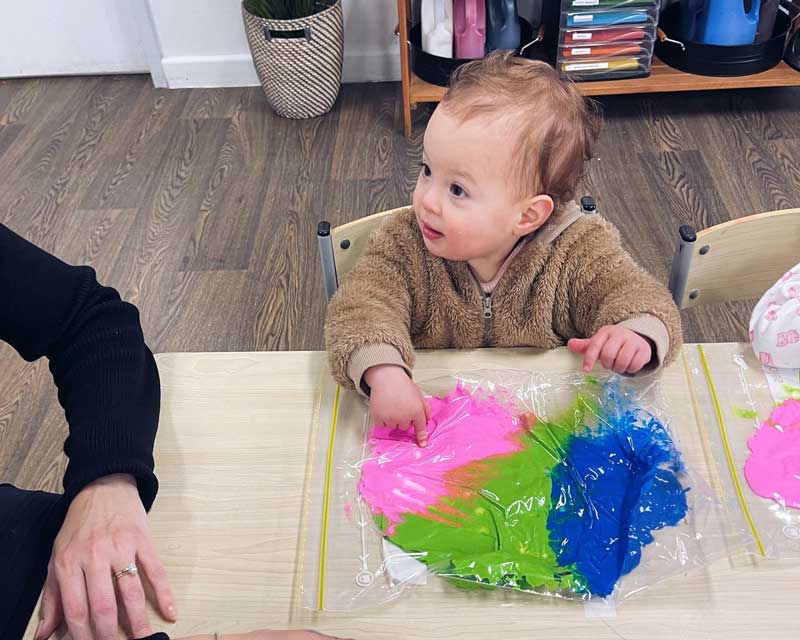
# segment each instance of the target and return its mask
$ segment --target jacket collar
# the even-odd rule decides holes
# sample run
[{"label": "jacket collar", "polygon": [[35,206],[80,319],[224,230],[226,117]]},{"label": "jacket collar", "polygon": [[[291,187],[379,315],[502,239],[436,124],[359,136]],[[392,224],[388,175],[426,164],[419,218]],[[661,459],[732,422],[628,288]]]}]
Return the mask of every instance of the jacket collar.
[{"label": "jacket collar", "polygon": [[577,203],[573,201],[569,201],[553,213],[543,226],[538,229],[533,235],[531,241],[541,244],[550,244],[555,240],[570,226],[584,215],[585,215]]},{"label": "jacket collar", "polygon": [[[496,293],[501,286],[505,288],[506,283],[518,281],[520,273],[534,273],[540,270],[545,256],[541,248],[552,243],[569,227],[585,215],[578,205],[573,201],[564,205],[551,215],[547,222],[535,232],[516,256],[508,265],[506,271],[497,283]],[[467,262],[459,261],[441,260],[457,288],[478,299],[480,295],[480,287]]]}]

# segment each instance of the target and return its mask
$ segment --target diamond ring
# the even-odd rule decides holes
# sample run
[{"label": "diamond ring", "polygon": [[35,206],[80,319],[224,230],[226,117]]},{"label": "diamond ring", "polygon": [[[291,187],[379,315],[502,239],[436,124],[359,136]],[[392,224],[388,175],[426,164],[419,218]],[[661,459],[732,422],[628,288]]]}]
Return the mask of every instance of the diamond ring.
[{"label": "diamond ring", "polygon": [[132,577],[136,577],[138,574],[138,570],[137,565],[132,561],[128,566],[114,574],[114,580],[119,580],[123,576],[127,574],[131,575]]}]

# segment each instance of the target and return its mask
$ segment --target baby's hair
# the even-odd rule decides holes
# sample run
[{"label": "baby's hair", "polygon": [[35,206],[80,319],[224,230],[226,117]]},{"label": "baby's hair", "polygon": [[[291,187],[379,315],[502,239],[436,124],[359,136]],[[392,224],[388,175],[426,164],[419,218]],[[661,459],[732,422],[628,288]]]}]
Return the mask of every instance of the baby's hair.
[{"label": "baby's hair", "polygon": [[513,151],[513,178],[520,197],[542,194],[550,195],[557,206],[572,199],[600,131],[601,119],[598,105],[581,95],[574,83],[562,80],[554,68],[544,62],[525,59],[510,52],[493,52],[483,59],[468,63],[458,68],[452,77],[450,87],[442,101],[442,109],[464,121],[477,117],[503,118],[519,134]]}]

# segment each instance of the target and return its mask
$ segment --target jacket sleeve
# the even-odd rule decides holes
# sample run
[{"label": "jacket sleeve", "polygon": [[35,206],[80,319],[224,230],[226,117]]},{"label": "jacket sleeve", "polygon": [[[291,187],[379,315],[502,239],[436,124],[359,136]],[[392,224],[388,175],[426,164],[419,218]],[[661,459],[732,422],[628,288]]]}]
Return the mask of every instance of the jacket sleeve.
[{"label": "jacket sleeve", "polygon": [[624,326],[649,339],[655,347],[652,361],[641,371],[647,373],[673,361],[682,345],[682,331],[679,313],[666,287],[641,268],[623,248],[617,230],[609,223],[599,218],[586,218],[576,227],[580,235],[571,252],[568,268],[568,277],[570,317],[574,327],[580,337],[591,337],[603,326],[618,324]]},{"label": "jacket sleeve", "polygon": [[69,460],[64,479],[65,496],[70,500],[90,482],[110,474],[125,473],[134,475],[144,507],[148,510],[154,501],[158,486],[154,471],[153,449],[160,408],[160,386],[156,363],[144,340],[136,307],[122,301],[116,291],[98,284],[93,268],[69,266],[0,225],[0,339],[9,343],[28,362],[46,356],[69,427],[64,449]]},{"label": "jacket sleeve", "polygon": [[325,331],[326,345],[331,371],[338,383],[368,395],[369,389],[362,379],[368,368],[381,364],[393,364],[404,367],[410,375],[414,362],[414,353],[410,332],[414,285],[419,276],[413,265],[417,249],[411,240],[407,221],[391,220],[373,235],[366,250],[331,301],[328,308]]}]

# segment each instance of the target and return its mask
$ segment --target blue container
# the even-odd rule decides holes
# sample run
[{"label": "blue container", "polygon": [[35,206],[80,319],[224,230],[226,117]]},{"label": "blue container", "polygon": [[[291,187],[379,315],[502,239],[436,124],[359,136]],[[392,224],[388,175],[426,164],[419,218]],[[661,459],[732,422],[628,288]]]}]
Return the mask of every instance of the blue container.
[{"label": "blue container", "polygon": [[577,27],[606,26],[621,24],[638,24],[650,22],[650,16],[645,12],[641,12],[633,10],[613,10],[611,11],[576,13],[567,15],[566,25],[570,27]]},{"label": "blue container", "polygon": [[680,38],[686,40],[693,42],[699,37],[699,25],[705,11],[706,0],[681,0],[681,27]]},{"label": "blue container", "polygon": [[487,53],[494,50],[518,50],[521,43],[521,36],[517,5],[517,0],[487,0],[487,15],[486,48]]},{"label": "blue container", "polygon": [[704,44],[723,46],[751,45],[755,42],[759,19],[760,0],[752,0],[752,5],[750,11],[746,13],[744,7],[744,0],[707,0],[698,28],[699,35],[695,40]]}]

